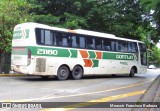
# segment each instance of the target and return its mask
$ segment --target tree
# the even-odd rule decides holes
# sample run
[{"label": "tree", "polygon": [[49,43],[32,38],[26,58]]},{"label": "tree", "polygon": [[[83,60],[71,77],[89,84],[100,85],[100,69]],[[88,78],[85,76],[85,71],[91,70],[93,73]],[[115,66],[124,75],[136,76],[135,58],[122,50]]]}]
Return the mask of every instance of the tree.
[{"label": "tree", "polygon": [[144,16],[144,20],[149,22],[151,24],[152,28],[153,29],[149,32],[151,32],[150,39],[154,41],[155,44],[151,45],[153,46],[149,48],[153,51],[151,52],[153,52],[151,57],[149,58],[149,62],[151,63],[155,63],[155,60],[159,66],[160,64],[160,50],[158,48],[157,49],[155,45],[158,41],[160,36],[160,1],[158,0],[141,0],[141,5],[145,11],[144,15],[142,16]]},{"label": "tree", "polygon": [[146,23],[146,21],[150,23],[152,28],[152,32],[151,36],[152,36],[151,38],[155,43],[159,41],[158,40],[160,35],[160,1],[158,0],[141,0],[140,3],[141,3],[141,7],[143,7],[144,11],[145,11],[143,15],[144,20]]},{"label": "tree", "polygon": [[155,45],[152,49],[152,53],[150,57],[149,58],[149,64],[154,64],[158,66],[160,66],[160,49],[158,49]]},{"label": "tree", "polygon": [[[6,58],[5,56],[10,54],[11,50],[11,45],[13,29],[15,25],[24,22],[29,21],[31,19],[29,14],[28,13],[28,12],[31,7],[26,1],[27,0],[1,0],[0,3],[0,21],[0,74],[5,67],[5,61],[6,61],[10,58]],[[9,67],[8,65],[7,67]]]},{"label": "tree", "polygon": [[[77,29],[75,28],[87,27],[87,24],[84,16],[86,12],[86,10],[90,7],[85,7],[85,5],[82,5],[86,3],[86,0],[45,0],[47,1],[39,0],[31,0],[29,1],[34,7],[31,11],[31,12],[36,14],[32,17],[34,17],[34,21],[40,23],[46,24],[52,26],[56,26],[66,28]],[[38,4],[40,5],[37,5]]]}]

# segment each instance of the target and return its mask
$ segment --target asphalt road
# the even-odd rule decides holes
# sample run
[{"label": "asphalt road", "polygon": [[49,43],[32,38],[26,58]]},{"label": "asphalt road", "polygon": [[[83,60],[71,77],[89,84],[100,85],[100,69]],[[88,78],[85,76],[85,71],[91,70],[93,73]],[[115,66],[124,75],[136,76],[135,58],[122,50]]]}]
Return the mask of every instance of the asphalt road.
[{"label": "asphalt road", "polygon": [[[160,69],[149,69],[146,74],[138,74],[134,76],[136,77],[131,78],[127,76],[113,76],[115,77],[108,75],[109,76],[103,75],[105,76],[92,76],[84,77],[83,79],[79,80],[72,80],[72,79],[64,81],[60,81],[55,78],[50,78],[45,80],[37,76],[27,76],[5,77],[1,77],[0,75],[0,102],[56,102],[60,102],[58,103],[64,106],[71,106],[68,108],[55,108],[54,104],[52,108],[45,108],[41,109],[41,108],[30,109],[24,108],[23,111],[27,110],[28,111],[32,110],[35,111],[41,110],[42,111],[60,111],[71,110],[80,111],[83,109],[79,108],[72,108],[73,106],[69,105],[65,105],[65,103],[73,102],[74,104],[79,106],[80,105],[84,107],[90,107],[88,108],[83,108],[84,111],[119,111],[129,111],[133,108],[104,108],[106,107],[100,108],[102,106],[96,106],[93,102],[97,103],[104,102],[138,102],[139,98],[144,94],[147,89],[152,83],[156,77],[160,74]],[[0,110],[9,111],[15,111],[15,109],[11,109],[9,108],[7,109],[2,109]],[[17,108],[16,111],[18,110],[21,111],[22,109]],[[78,103],[78,102],[82,102],[83,103]],[[88,102],[89,104],[85,103]]]}]

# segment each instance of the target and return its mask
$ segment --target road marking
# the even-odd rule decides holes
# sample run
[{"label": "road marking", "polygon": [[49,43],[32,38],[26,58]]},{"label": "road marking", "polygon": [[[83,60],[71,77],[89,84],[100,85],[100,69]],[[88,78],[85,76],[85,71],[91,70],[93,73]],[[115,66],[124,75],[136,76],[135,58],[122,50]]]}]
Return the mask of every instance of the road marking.
[{"label": "road marking", "polygon": [[63,111],[72,110],[77,108],[84,107],[97,104],[97,103],[104,102],[109,102],[110,101],[119,99],[138,95],[145,93],[146,90],[142,90],[140,91],[132,92],[124,94],[112,96],[107,97],[98,99],[92,100],[82,103],[75,104],[66,106],[63,107],[65,108],[50,108],[43,110],[40,111]]},{"label": "road marking", "polygon": [[151,80],[137,84],[135,84],[127,86],[115,88],[106,90],[92,92],[77,94],[71,95],[57,96],[53,96],[49,95],[48,97],[46,96],[38,98],[25,99],[15,100],[3,100],[1,101],[0,99],[0,102],[8,102],[6,101],[15,102],[24,102],[37,101],[44,100],[53,99],[62,98],[66,98],[80,96],[91,95],[101,93],[113,91],[123,89],[134,87],[142,85],[146,83],[148,83],[154,80],[155,79],[151,79]]}]

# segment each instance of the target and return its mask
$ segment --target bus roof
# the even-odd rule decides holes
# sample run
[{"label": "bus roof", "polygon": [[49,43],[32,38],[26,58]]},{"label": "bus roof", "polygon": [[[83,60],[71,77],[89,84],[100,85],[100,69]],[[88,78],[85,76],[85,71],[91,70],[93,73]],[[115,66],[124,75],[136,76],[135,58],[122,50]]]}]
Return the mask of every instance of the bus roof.
[{"label": "bus roof", "polygon": [[100,32],[85,30],[81,29],[77,29],[73,30],[62,28],[54,27],[43,24],[31,22],[26,22],[28,23],[24,23],[16,25],[14,30],[18,29],[20,27],[24,27],[31,28],[29,27],[36,28],[42,28],[52,30],[60,31],[64,32],[68,32],[78,34],[93,36],[101,37],[106,38],[121,40],[134,42],[138,42],[143,43],[142,41],[135,40],[123,38],[122,37],[118,37],[112,34],[109,34]]}]

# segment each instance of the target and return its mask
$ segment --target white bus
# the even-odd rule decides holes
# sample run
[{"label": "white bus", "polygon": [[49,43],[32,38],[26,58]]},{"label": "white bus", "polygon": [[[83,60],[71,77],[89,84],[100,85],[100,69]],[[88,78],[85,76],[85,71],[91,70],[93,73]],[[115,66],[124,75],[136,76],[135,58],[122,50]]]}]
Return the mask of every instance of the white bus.
[{"label": "white bus", "polygon": [[35,23],[25,23],[21,24],[15,25],[12,43],[11,68],[13,71],[24,74],[34,75],[38,75],[42,77],[47,78],[52,75],[56,76],[60,80],[66,80],[70,75],[75,79],[81,79],[85,75],[96,74],[127,74],[132,77],[137,73],[145,73],[147,69],[147,52],[146,47],[144,43],[140,41],[121,38],[114,35],[85,30],[79,29],[75,30],[71,30],[60,28],[53,27],[41,24]]}]

